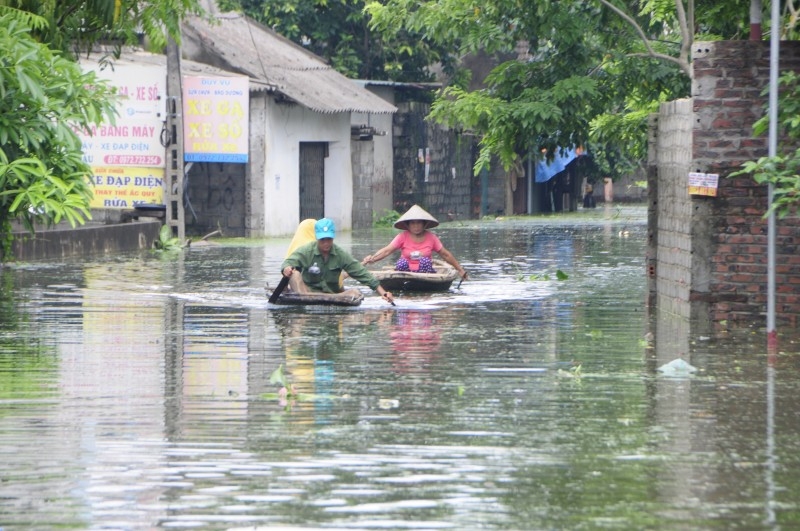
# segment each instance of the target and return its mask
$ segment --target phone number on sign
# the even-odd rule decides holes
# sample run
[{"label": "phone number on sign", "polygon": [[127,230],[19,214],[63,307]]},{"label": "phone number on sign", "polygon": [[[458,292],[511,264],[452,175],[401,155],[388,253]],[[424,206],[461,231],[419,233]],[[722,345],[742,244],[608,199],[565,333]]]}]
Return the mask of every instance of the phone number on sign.
[{"label": "phone number on sign", "polygon": [[105,164],[114,164],[121,165],[119,164],[140,165],[162,165],[162,157],[155,155],[105,155],[103,159]]}]

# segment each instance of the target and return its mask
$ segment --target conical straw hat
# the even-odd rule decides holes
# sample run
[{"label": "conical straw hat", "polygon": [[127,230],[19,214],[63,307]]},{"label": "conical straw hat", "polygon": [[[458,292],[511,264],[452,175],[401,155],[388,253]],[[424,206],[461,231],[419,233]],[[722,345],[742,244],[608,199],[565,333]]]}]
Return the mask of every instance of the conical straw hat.
[{"label": "conical straw hat", "polygon": [[408,230],[407,222],[414,220],[421,220],[426,222],[426,229],[434,228],[439,225],[438,220],[418,205],[414,205],[395,222],[394,227],[403,230]]}]

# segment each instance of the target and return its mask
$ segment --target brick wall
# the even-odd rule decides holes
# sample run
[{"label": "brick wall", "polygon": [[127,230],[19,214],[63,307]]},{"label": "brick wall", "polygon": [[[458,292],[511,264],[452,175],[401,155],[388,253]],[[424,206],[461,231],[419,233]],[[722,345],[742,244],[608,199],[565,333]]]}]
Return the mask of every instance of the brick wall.
[{"label": "brick wall", "polygon": [[[690,308],[690,317],[707,320],[718,328],[764,324],[767,310],[767,248],[768,222],[763,217],[768,205],[768,187],[756,184],[750,177],[729,178],[729,174],[739,169],[742,163],[767,154],[767,137],[753,138],[752,123],[765,113],[762,91],[769,83],[769,42],[749,41],[695,43],[693,51],[695,76],[692,89],[692,153],[687,170],[721,175],[717,197],[688,197],[683,193],[685,175],[673,174],[668,180],[669,164],[660,159],[657,169],[657,207],[651,208],[658,227],[653,236],[657,250],[657,301],[683,314]],[[800,315],[800,220],[797,216],[776,220],[776,320],[783,325],[797,326]],[[800,71],[800,42],[781,42],[780,70]],[[671,276],[675,289],[671,291],[659,280]],[[682,283],[688,287],[689,305],[684,304],[686,293],[677,289]],[[662,108],[658,121],[667,120],[671,109]],[[671,199],[664,188],[675,190]],[[687,233],[691,246],[686,248]],[[684,272],[677,270],[678,261]]]},{"label": "brick wall", "polygon": [[[424,120],[430,110],[429,105],[419,102],[398,103],[398,111],[394,118],[394,178],[393,189],[394,209],[401,213],[414,204],[419,204],[441,221],[453,219],[469,219],[474,217],[472,211],[473,195],[477,195],[477,201],[480,202],[480,179],[473,176],[475,138],[461,135]],[[426,176],[426,148],[428,159]],[[422,149],[422,162],[418,159]]]},{"label": "brick wall", "polygon": [[[697,297],[708,297],[710,316],[715,323],[724,320],[743,324],[765,316],[767,300],[767,246],[768,222],[762,217],[768,205],[768,187],[756,184],[750,177],[727,178],[728,174],[738,169],[742,163],[767,154],[767,137],[752,138],[752,123],[763,115],[766,96],[760,94],[769,83],[769,42],[731,42],[699,43],[695,48],[695,81],[693,87],[694,108],[696,115],[693,156],[695,165],[702,171],[721,174],[719,197],[710,202],[710,279],[707,291],[697,290]],[[776,221],[776,317],[782,322],[796,326],[800,312],[800,219],[794,217]],[[781,42],[780,69],[800,71],[800,42]]]}]

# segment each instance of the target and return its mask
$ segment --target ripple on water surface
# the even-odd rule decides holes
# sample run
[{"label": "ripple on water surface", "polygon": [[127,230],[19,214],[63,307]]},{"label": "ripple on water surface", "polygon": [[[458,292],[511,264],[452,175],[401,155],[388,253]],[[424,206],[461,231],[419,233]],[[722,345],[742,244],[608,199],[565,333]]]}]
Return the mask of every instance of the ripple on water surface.
[{"label": "ripple on water surface", "polygon": [[[759,337],[689,339],[677,324],[650,330],[644,306],[646,299],[644,210],[622,209],[572,215],[443,224],[436,231],[469,272],[468,279],[439,294],[397,294],[397,306],[390,306],[363,286],[366,298],[358,308],[284,307],[267,304],[265,286],[276,281],[287,242],[226,241],[167,257],[145,253],[43,264],[13,264],[0,270],[5,282],[0,313],[0,507],[4,529],[99,528],[132,529],[540,529],[773,528],[794,526],[797,503],[792,481],[798,476],[797,365],[789,353],[768,373]],[[377,229],[336,238],[359,257],[385,245],[396,231]],[[696,374],[665,377],[656,368],[681,356],[698,368]],[[280,366],[286,381],[270,379]]]}]

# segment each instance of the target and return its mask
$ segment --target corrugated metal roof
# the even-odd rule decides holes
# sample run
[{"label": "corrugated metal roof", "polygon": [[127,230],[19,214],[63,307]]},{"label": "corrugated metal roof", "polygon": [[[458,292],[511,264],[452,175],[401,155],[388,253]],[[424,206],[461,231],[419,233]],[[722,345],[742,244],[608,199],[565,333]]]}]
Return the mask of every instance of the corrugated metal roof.
[{"label": "corrugated metal roof", "polygon": [[[233,73],[201,63],[181,59],[181,73],[184,75],[205,75],[218,77],[235,76],[245,75],[243,74]],[[255,79],[251,77],[249,80],[249,87],[250,91],[277,91],[277,87],[264,81],[259,79]]]},{"label": "corrugated metal roof", "polygon": [[[113,58],[108,68],[112,69],[117,65],[123,65],[128,64],[145,66],[154,65],[166,67],[166,56],[162,54],[155,54],[136,49],[124,49],[118,60]],[[207,64],[181,59],[181,74],[186,75],[204,75],[218,77],[243,76],[243,73],[233,73]],[[277,91],[278,88],[259,79],[250,78],[250,91]],[[104,58],[108,57],[109,52],[99,48],[86,56],[81,57],[82,62],[99,63]]]},{"label": "corrugated metal roof", "polygon": [[198,62],[210,64],[222,69],[241,73],[274,87],[285,97],[303,106],[320,113],[354,112],[380,114],[390,114],[396,112],[396,107],[337,72],[318,57],[271,30],[242,15],[228,13],[216,15],[216,23],[211,24],[198,17],[190,17],[184,20],[181,46],[183,56]]},{"label": "corrugated metal roof", "polygon": [[440,82],[403,82],[384,80],[374,80],[358,79],[354,82],[362,86],[382,86],[407,89],[430,90],[441,89],[444,85]]}]

